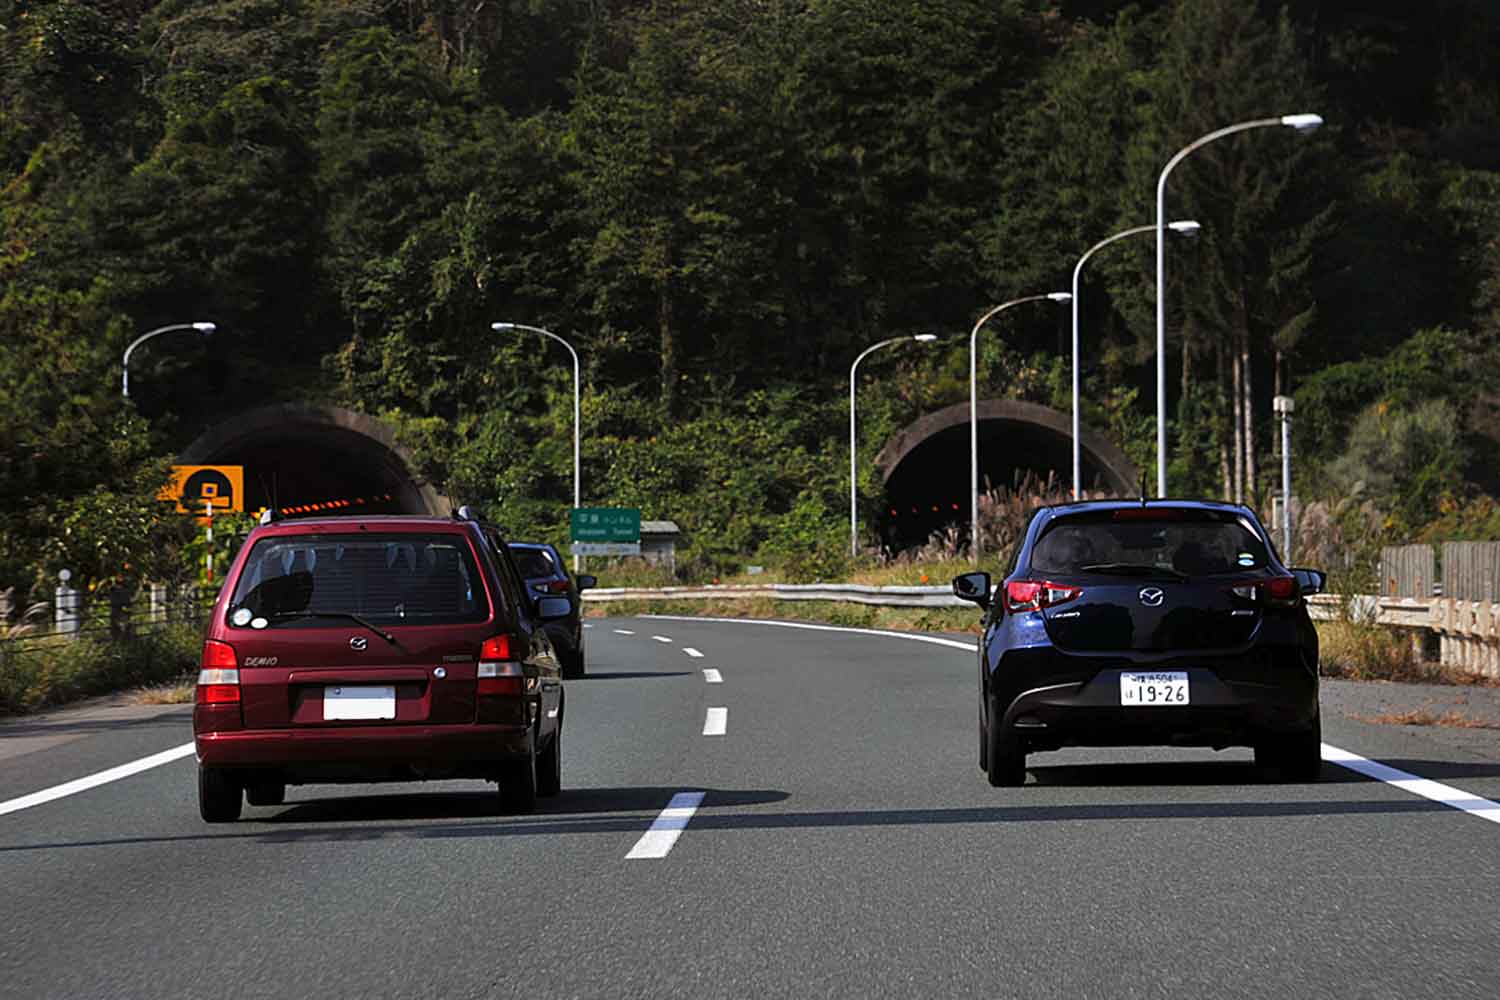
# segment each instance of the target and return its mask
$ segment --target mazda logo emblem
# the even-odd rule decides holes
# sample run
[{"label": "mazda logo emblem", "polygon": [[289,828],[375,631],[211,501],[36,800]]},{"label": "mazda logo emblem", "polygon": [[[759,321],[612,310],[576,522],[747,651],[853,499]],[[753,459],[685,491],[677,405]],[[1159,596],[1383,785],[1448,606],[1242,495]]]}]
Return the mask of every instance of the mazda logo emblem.
[{"label": "mazda logo emblem", "polygon": [[368,640],[362,636],[350,637],[349,645],[352,650],[359,651],[364,651],[368,645]]},{"label": "mazda logo emblem", "polygon": [[1142,589],[1139,593],[1139,599],[1143,605],[1150,607],[1157,607],[1162,604],[1165,596],[1163,589],[1152,587]]}]

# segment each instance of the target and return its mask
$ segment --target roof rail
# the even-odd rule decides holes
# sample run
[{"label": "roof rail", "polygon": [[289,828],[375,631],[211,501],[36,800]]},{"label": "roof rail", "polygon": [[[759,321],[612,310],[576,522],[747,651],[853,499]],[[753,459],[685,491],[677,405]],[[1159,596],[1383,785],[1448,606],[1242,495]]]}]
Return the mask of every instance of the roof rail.
[{"label": "roof rail", "polygon": [[469,505],[461,505],[452,515],[455,520],[470,521],[477,522],[481,520]]}]

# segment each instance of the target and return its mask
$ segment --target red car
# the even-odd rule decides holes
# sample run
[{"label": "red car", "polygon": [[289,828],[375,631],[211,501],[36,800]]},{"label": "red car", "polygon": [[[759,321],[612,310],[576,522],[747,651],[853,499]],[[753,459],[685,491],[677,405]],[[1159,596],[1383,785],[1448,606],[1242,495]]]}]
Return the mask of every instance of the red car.
[{"label": "red car", "polygon": [[541,620],[568,614],[566,598],[531,595],[497,530],[463,509],[451,519],[420,516],[345,517],[264,523],[250,534],[230,570],[207,624],[194,712],[201,816],[210,823],[237,820],[246,797],[251,805],[281,805],[287,784],[481,778],[499,783],[498,805],[507,812],[530,812],[537,798],[560,790],[560,748],[565,706],[560,667]]}]

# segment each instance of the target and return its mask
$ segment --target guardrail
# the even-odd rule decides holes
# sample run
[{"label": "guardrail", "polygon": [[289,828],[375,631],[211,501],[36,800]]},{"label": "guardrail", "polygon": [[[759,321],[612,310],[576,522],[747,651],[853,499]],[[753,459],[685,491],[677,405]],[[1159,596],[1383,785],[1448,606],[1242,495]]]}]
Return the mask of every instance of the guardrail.
[{"label": "guardrail", "polygon": [[[1473,602],[1444,597],[1426,598],[1320,594],[1308,598],[1309,613],[1315,620],[1334,621],[1347,613],[1355,621],[1403,629],[1432,631],[1439,637],[1440,662],[1486,676],[1500,677],[1500,602]],[[971,603],[955,597],[948,586],[873,586],[829,583],[817,584],[714,585],[653,588],[599,588],[582,593],[587,602],[761,598],[791,601],[838,601],[870,605],[906,607],[971,607]]]}]

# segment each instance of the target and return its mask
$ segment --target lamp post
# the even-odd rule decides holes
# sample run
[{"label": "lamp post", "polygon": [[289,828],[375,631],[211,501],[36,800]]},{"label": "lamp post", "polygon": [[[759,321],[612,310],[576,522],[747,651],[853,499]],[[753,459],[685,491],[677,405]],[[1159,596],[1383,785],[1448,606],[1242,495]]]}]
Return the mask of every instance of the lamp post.
[{"label": "lamp post", "polygon": [[[530,332],[547,337],[563,345],[572,357],[574,397],[573,412],[574,433],[573,448],[573,505],[575,509],[579,507],[581,494],[580,463],[580,371],[578,354],[569,342],[562,337],[548,330],[539,327],[509,322],[494,322],[491,328],[496,331],[517,330]],[[573,561],[573,568],[576,573],[580,566],[580,557],[574,552]]]},{"label": "lamp post", "polygon": [[1280,126],[1290,127],[1301,133],[1313,132],[1323,124],[1322,116],[1314,114],[1295,114],[1249,121],[1233,125],[1208,133],[1182,149],[1169,160],[1159,177],[1157,188],[1156,260],[1157,278],[1156,298],[1157,314],[1157,437],[1158,497],[1167,494],[1166,445],[1166,354],[1165,334],[1166,312],[1165,259],[1165,200],[1167,179],[1172,170],[1186,157],[1199,148],[1220,138],[1257,128]]},{"label": "lamp post", "polygon": [[1292,558],[1291,550],[1292,530],[1291,503],[1292,494],[1291,485],[1291,426],[1294,401],[1291,396],[1279,395],[1273,398],[1273,410],[1280,420],[1282,437],[1282,556],[1289,564]]},{"label": "lamp post", "polygon": [[[1133,236],[1153,232],[1156,228],[1151,225],[1143,225],[1118,233],[1094,245],[1078,261],[1073,272],[1072,291],[1072,414],[1071,418],[1072,456],[1072,497],[1076,502],[1081,495],[1080,416],[1080,376],[1079,345],[1081,274],[1084,265],[1096,252],[1117,241]],[[1186,237],[1195,237],[1202,228],[1198,222],[1191,220],[1179,220],[1168,224],[1171,230]]]},{"label": "lamp post", "polygon": [[141,335],[131,342],[125,350],[122,357],[122,397],[129,399],[129,362],[132,352],[144,342],[160,334],[180,330],[195,330],[206,336],[213,333],[217,324],[210,322],[194,322],[173,324],[157,328]]},{"label": "lamp post", "polygon": [[1066,303],[1073,297],[1067,292],[1053,292],[1014,299],[995,307],[980,317],[972,329],[969,341],[971,496],[971,561],[977,566],[979,558],[978,504],[979,478],[977,428],[977,400],[976,347],[977,337],[984,324],[993,317],[1010,308],[1022,304],[1045,299],[1058,303]]},{"label": "lamp post", "polygon": [[857,526],[856,427],[856,370],[860,362],[867,356],[877,350],[892,344],[908,341],[923,343],[930,343],[937,340],[936,335],[928,333],[891,338],[877,343],[869,347],[857,356],[850,368],[849,387],[850,414],[849,418],[850,438],[850,512],[851,556],[858,557]]}]

